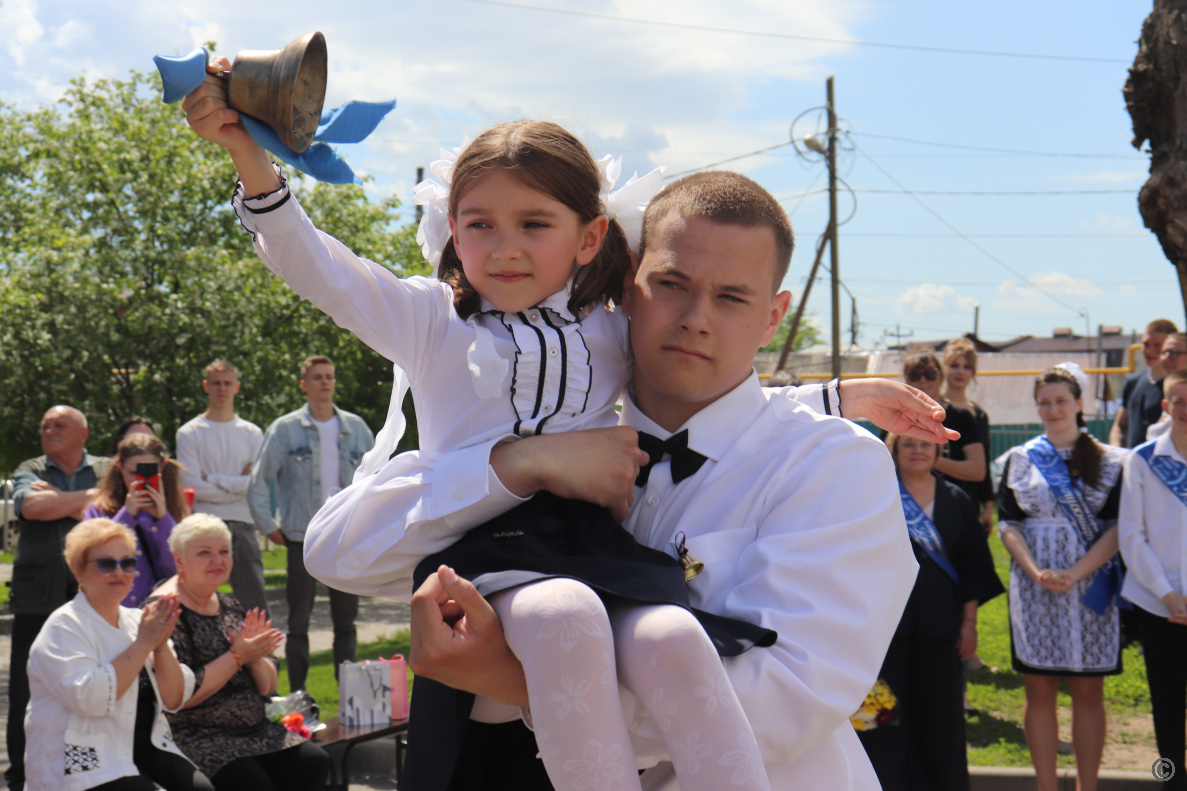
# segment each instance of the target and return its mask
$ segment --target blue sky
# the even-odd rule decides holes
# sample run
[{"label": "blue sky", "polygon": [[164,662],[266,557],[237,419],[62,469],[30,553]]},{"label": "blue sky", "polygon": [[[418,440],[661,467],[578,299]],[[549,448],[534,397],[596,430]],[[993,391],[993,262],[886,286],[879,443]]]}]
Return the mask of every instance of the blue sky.
[{"label": "blue sky", "polygon": [[[213,39],[222,53],[276,48],[313,29],[324,31],[330,52],[329,107],[348,99],[398,99],[398,108],[369,141],[346,152],[353,166],[371,175],[370,192],[410,199],[416,169],[493,123],[525,116],[558,120],[583,138],[595,154],[621,154],[626,172],[664,165],[670,175],[789,142],[791,120],[825,101],[825,78],[835,76],[837,107],[848,142],[837,169],[853,191],[840,197],[841,214],[853,216],[840,230],[840,272],[859,309],[859,345],[874,349],[896,325],[922,340],[971,331],[975,304],[980,306],[980,335],[990,342],[1022,334],[1049,335],[1053,328],[1114,324],[1139,331],[1149,319],[1166,316],[1182,325],[1184,312],[1173,270],[1137,213],[1136,196],[1146,177],[1148,158],[1130,147],[1131,129],[1121,93],[1150,1],[1102,0],[977,3],[822,0],[637,0],[436,0],[429,2],[360,0],[210,3],[193,0],[0,0],[0,100],[26,107],[54,101],[72,76],[124,76],[129,69],[150,70],[153,54],[180,54]],[[785,202],[800,244],[784,287],[801,294],[817,238],[827,225],[826,171],[818,156],[805,161],[787,145],[726,165],[754,177]],[[815,285],[808,309],[826,330],[830,323],[827,282]],[[819,113],[807,112],[793,130],[799,138],[823,128]],[[848,343],[851,318],[847,296],[841,321]]]}]

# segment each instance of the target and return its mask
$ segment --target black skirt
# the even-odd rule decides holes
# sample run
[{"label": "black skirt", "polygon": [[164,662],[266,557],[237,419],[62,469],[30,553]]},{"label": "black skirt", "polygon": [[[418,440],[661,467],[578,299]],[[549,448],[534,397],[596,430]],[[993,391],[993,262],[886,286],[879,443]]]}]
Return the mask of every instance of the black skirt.
[{"label": "black skirt", "polygon": [[666,553],[641,545],[603,508],[586,502],[561,498],[549,493],[539,493],[529,501],[472,530],[450,547],[421,561],[413,577],[416,589],[441,565],[447,565],[464,578],[471,580],[483,596],[542,579],[564,577],[579,580],[597,592],[606,603],[671,604],[688,609],[698,619],[721,656],[736,656],[755,646],[771,646],[778,633],[748,622],[705,612],[691,606],[682,564]]},{"label": "black skirt", "polygon": [[[471,580],[484,596],[542,579],[562,577],[579,580],[594,589],[606,603],[673,604],[689,610],[697,618],[721,656],[735,656],[755,646],[766,647],[776,642],[776,632],[748,622],[712,614],[691,607],[683,567],[673,557],[640,544],[602,507],[541,492],[524,504],[472,530],[448,549],[424,559],[415,570],[413,587],[417,588],[443,564],[452,567],[461,577]],[[413,687],[404,775],[401,785],[411,791],[489,791],[502,785],[475,782],[475,777],[489,777],[489,773],[454,772],[469,755],[463,748],[464,741],[490,727],[469,720],[475,696],[420,677]],[[511,745],[502,746],[508,760],[523,761],[523,788],[533,787],[525,777],[538,775],[547,781],[530,738],[515,757]]]}]

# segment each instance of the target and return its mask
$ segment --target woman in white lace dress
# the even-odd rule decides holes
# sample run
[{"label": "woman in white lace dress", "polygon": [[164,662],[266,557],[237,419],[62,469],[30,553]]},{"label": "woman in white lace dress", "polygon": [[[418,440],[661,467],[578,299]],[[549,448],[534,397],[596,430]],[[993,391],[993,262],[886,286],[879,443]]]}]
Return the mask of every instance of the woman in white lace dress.
[{"label": "woman in white lace dress", "polygon": [[1126,451],[1101,445],[1084,431],[1082,395],[1087,377],[1072,363],[1047,370],[1036,382],[1035,397],[1045,434],[1009,451],[999,491],[999,535],[1012,557],[1009,591],[1013,668],[1023,674],[1026,696],[1024,727],[1040,791],[1055,791],[1058,738],[1056,699],[1061,678],[1066,679],[1072,702],[1072,729],[1079,791],[1094,791],[1105,737],[1104,676],[1121,673],[1120,630],[1116,598],[1119,585],[1117,522],[1121,473]]}]

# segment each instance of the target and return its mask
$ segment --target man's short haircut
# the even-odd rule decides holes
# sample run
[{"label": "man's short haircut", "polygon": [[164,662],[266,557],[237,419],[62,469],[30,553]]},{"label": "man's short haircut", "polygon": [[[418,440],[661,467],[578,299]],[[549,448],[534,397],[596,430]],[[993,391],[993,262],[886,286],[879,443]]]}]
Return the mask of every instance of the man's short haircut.
[{"label": "man's short haircut", "polygon": [[1146,333],[1150,333],[1169,334],[1177,332],[1177,327],[1174,322],[1168,319],[1156,319],[1148,324],[1145,330]]},{"label": "man's short haircut", "polygon": [[88,421],[86,415],[75,407],[64,405],[56,405],[47,410],[47,413],[56,410],[61,410],[67,414],[76,418],[81,424],[82,428],[88,428]]},{"label": "man's short haircut", "polygon": [[311,367],[321,364],[329,365],[334,368],[334,363],[328,356],[322,355],[315,355],[306,358],[301,364],[301,380],[305,379]]},{"label": "man's short haircut", "polygon": [[668,185],[653,198],[644,215],[639,253],[641,259],[644,255],[649,235],[654,233],[655,227],[673,211],[685,217],[702,217],[719,223],[739,225],[746,227],[769,227],[773,232],[776,244],[775,275],[774,285],[777,292],[788,270],[794,247],[794,235],[790,221],[784,209],[768,191],[752,180],[738,173],[727,171],[706,171],[687,176]]},{"label": "man's short haircut", "polygon": [[216,359],[205,367],[204,372],[204,379],[208,379],[212,373],[219,372],[229,372],[233,374],[238,378],[238,372],[235,366],[226,360]]},{"label": "man's short haircut", "polygon": [[1171,388],[1177,385],[1183,384],[1187,384],[1187,370],[1178,370],[1167,375],[1162,382],[1165,396],[1168,401]]}]

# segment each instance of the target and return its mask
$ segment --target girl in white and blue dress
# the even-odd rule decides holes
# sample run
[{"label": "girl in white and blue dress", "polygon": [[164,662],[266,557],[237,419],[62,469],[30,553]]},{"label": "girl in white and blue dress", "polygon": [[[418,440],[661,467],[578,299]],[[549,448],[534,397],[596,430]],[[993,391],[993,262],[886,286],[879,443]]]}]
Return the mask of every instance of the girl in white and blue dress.
[{"label": "girl in white and blue dress", "polygon": [[1104,676],[1121,673],[1120,620],[1117,606],[1120,578],[1117,530],[1122,470],[1127,451],[1099,444],[1084,431],[1082,394],[1088,379],[1074,363],[1067,363],[1045,371],[1035,383],[1035,397],[1045,434],[1009,451],[998,494],[999,535],[1012,557],[1009,586],[1011,641],[1014,669],[1023,674],[1026,696],[1024,727],[1040,790],[1055,789],[1058,740],[1056,701],[1061,677],[1066,679],[1072,700],[1072,732],[1080,787],[1094,788],[1105,739]]},{"label": "girl in white and blue dress", "polygon": [[[489,129],[464,149],[453,165],[434,168],[448,186],[447,213],[431,207],[422,239],[439,277],[399,279],[316,229],[226,105],[222,87],[209,78],[184,104],[198,134],[228,148],[242,178],[233,202],[263,261],[298,292],[397,365],[411,382],[422,448],[383,463],[369,485],[383,487],[392,513],[413,517],[434,461],[448,451],[481,445],[493,439],[616,425],[615,404],[631,371],[626,320],[614,307],[629,269],[628,237],[608,212],[603,187],[613,186],[580,142],[556,124],[526,120]],[[683,566],[672,556],[639,545],[600,507],[540,494],[503,517],[468,533],[456,546],[418,566],[417,582],[446,562],[487,596],[500,616],[508,643],[525,668],[532,724],[545,769],[555,788],[641,789],[618,689],[620,682],[647,706],[670,749],[682,789],[770,788],[757,744],[719,657],[774,642],[775,634],[758,626],[690,610]],[[473,698],[420,678],[414,688],[408,774],[418,778],[416,788],[448,788]],[[634,181],[635,205],[645,204],[660,185],[658,173],[644,193]],[[368,546],[338,547],[365,566]],[[434,210],[449,227],[433,229]]]}]

